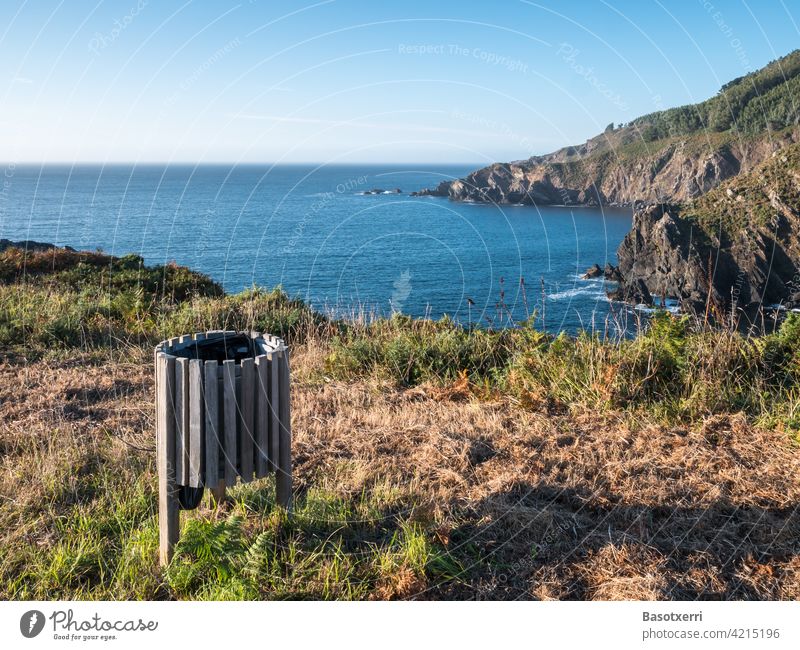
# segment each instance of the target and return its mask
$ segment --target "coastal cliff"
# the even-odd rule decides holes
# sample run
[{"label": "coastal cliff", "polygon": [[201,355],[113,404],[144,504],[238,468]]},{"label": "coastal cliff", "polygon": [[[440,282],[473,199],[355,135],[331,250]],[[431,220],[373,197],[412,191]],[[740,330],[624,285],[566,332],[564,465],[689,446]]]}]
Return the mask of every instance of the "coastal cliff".
[{"label": "coastal cliff", "polygon": [[691,311],[738,312],[752,317],[762,307],[777,304],[790,308],[800,308],[800,143],[779,151],[752,172],[738,176],[695,200],[682,205],[659,204],[649,205],[635,211],[632,230],[627,234],[618,251],[619,269],[622,279],[612,297],[634,302],[657,302],[660,297],[676,299]]},{"label": "coastal cliff", "polygon": [[[708,137],[717,144],[704,143],[692,138],[673,138],[637,148],[636,156],[623,147],[589,141],[585,146],[513,163],[497,163],[474,172],[462,179],[444,182],[435,188],[421,191],[417,195],[444,196],[456,201],[538,205],[631,205],[637,201],[654,202],[683,202],[700,196],[729,178],[752,169],[782,147],[800,140],[798,130],[792,128],[766,137],[733,138],[727,137]],[[632,138],[637,127],[624,127],[624,133],[598,136],[608,140]],[[576,154],[601,148],[600,153]]]},{"label": "coastal cliff", "polygon": [[730,82],[722,87],[717,95],[703,102],[649,114],[622,125],[609,125],[605,131],[581,145],[564,147],[556,152],[519,161],[494,164],[478,170],[461,179],[440,183],[437,187],[416,192],[422,196],[444,196],[456,201],[484,202],[504,204],[599,205],[629,205],[637,201],[656,202],[684,202],[702,195],[729,178],[751,170],[781,148],[800,140],[800,113],[795,99],[800,93],[800,51],[795,51],[760,70]]}]

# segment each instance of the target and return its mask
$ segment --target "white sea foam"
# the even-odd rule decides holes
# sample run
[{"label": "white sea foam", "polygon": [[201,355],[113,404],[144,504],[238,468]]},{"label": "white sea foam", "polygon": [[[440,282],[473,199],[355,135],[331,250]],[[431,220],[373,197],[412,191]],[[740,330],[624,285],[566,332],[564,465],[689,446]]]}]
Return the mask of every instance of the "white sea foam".
[{"label": "white sea foam", "polygon": [[598,285],[601,285],[610,281],[608,281],[602,276],[594,278],[587,278],[583,277],[583,274],[575,273],[577,274],[571,274],[568,276],[571,280],[576,281]]},{"label": "white sea foam", "polygon": [[546,295],[549,300],[562,300],[572,298],[578,296],[590,296],[599,299],[607,299],[604,291],[594,286],[578,286],[570,289]]},{"label": "white sea foam", "polygon": [[673,314],[677,314],[681,313],[680,307],[676,305],[667,305],[663,307],[654,307],[641,303],[637,304],[633,308],[644,313],[652,314],[661,311],[666,311]]}]

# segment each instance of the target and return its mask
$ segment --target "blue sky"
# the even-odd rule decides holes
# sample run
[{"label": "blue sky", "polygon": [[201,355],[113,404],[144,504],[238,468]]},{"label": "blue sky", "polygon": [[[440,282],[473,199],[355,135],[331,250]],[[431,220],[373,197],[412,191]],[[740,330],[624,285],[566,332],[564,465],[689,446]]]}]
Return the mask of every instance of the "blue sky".
[{"label": "blue sky", "polygon": [[209,2],[140,0],[3,2],[0,6],[0,55],[5,64],[0,75],[2,141],[0,159],[15,162],[97,161],[286,162],[483,162],[518,159],[585,140],[605,127],[662,108],[698,101],[712,95],[725,83],[800,46],[800,1],[685,0],[681,2],[532,2],[512,0],[493,2],[367,2],[343,0]]}]

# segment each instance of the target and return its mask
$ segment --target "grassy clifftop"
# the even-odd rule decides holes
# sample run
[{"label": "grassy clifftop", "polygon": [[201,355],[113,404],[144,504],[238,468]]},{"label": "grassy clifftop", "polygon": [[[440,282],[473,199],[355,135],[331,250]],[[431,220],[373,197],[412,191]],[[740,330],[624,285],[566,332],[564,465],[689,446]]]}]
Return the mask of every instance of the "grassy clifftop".
[{"label": "grassy clifftop", "polygon": [[0,345],[35,357],[81,346],[92,349],[125,345],[152,345],[176,331],[197,331],[216,328],[215,323],[233,329],[251,326],[282,334],[296,327],[304,317],[315,318],[300,301],[290,300],[279,291],[254,290],[234,296],[226,296],[219,285],[205,275],[174,264],[146,267],[141,257],[134,255],[116,258],[99,252],[81,252],[61,249],[33,252],[10,248],[0,254]]},{"label": "grassy clifftop", "polygon": [[[13,250],[0,253],[0,446],[3,469],[0,490],[0,596],[7,598],[597,598],[800,598],[800,533],[797,432],[800,427],[800,321],[791,318],[779,333],[756,339],[695,327],[690,321],[662,314],[635,340],[615,341],[587,334],[574,338],[548,335],[531,328],[465,330],[448,321],[415,321],[401,316],[369,323],[332,321],[279,291],[253,290],[226,296],[209,278],[175,266],[144,267],[139,259],[60,251],[29,254]],[[158,569],[152,399],[152,344],[168,335],[218,328],[261,329],[287,337],[292,348],[294,442],[297,510],[291,519],[275,509],[274,492],[268,479],[231,489],[227,502],[183,514],[184,538],[169,569]]]}]

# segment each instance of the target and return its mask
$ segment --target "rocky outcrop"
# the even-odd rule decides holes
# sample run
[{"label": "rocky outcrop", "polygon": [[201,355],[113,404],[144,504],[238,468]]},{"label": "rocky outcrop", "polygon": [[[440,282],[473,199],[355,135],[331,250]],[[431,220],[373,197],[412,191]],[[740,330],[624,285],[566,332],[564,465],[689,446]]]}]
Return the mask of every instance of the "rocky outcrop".
[{"label": "rocky outcrop", "polygon": [[677,207],[655,203],[642,208],[634,213],[632,230],[627,234],[618,250],[619,271],[621,280],[617,289],[610,294],[612,298],[628,302],[652,304],[652,296],[677,299],[697,309],[704,305],[708,295],[708,284],[705,257],[706,248],[695,243],[692,225],[677,216]]},{"label": "rocky outcrop", "polygon": [[581,275],[581,279],[595,279],[604,278],[608,281],[613,282],[620,282],[622,278],[620,273],[618,267],[614,266],[609,263],[606,263],[605,268],[596,263],[590,267]]},{"label": "rocky outcrop", "polygon": [[444,181],[434,188],[425,188],[418,191],[412,191],[409,196],[430,196],[447,197],[449,192],[450,185],[451,181]]},{"label": "rocky outcrop", "polygon": [[685,310],[697,313],[707,312],[716,316],[733,312],[744,314],[752,323],[761,308],[781,303],[788,308],[800,307],[800,218],[796,207],[776,213],[774,220],[764,224],[750,223],[734,232],[722,227],[715,232],[691,216],[682,216],[679,206],[658,204],[647,206],[635,212],[632,230],[626,236],[618,250],[619,270],[622,278],[617,288],[609,294],[614,299],[635,303],[651,304],[665,298],[676,299]]},{"label": "rocky outcrop", "polygon": [[699,136],[677,140],[660,141],[649,145],[639,140],[641,151],[631,156],[629,150],[640,136],[635,127],[627,127],[612,134],[603,134],[579,147],[568,147],[552,154],[512,163],[497,163],[473,172],[464,178],[440,183],[436,188],[415,192],[416,196],[443,196],[455,201],[506,204],[572,205],[633,205],[636,201],[653,202],[684,202],[700,196],[737,174],[748,171],[770,157],[773,152],[800,139],[798,131],[793,129],[778,136],[770,134],[762,138],[733,139],[714,146],[710,140]]},{"label": "rocky outcrop", "polygon": [[604,276],[604,270],[598,264],[594,264],[585,271],[581,278],[584,279],[594,279],[599,278]]},{"label": "rocky outcrop", "polygon": [[371,195],[394,194],[401,194],[402,192],[401,188],[396,188],[392,190],[387,190],[380,188],[375,188],[370,190],[366,190],[361,193],[364,195]]},{"label": "rocky outcrop", "polygon": [[[18,241],[14,241],[7,239],[0,239],[0,253],[12,248],[18,249],[32,253],[39,253],[61,248],[53,244],[33,241],[29,240]],[[75,249],[65,245],[63,248],[68,251],[75,252]]]}]

